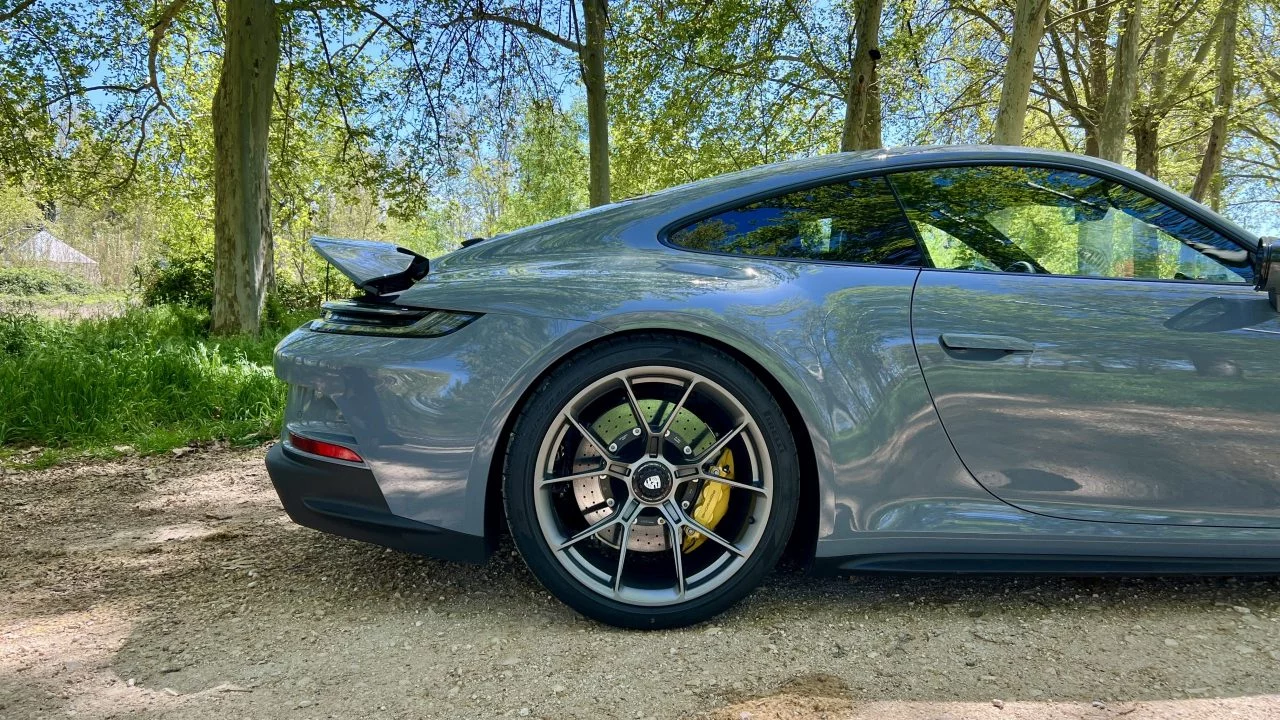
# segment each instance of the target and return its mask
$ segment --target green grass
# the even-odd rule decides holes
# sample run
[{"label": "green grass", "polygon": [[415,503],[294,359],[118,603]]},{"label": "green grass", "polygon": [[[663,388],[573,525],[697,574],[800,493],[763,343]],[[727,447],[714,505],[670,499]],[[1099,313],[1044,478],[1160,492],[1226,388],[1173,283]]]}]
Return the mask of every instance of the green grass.
[{"label": "green grass", "polygon": [[[74,321],[42,318],[31,313],[0,315],[0,458],[21,456],[24,463],[46,465],[69,455],[112,455],[112,446],[127,445],[142,453],[158,452],[191,443],[222,439],[237,443],[256,443],[278,431],[284,402],[284,387],[271,373],[271,355],[277,340],[306,319],[304,315],[291,316],[259,337],[210,338],[207,312],[170,306],[129,308],[118,317]],[[38,453],[26,452],[32,445],[44,449]]]},{"label": "green grass", "polygon": [[119,314],[125,308],[134,303],[128,293],[116,290],[96,290],[87,294],[54,293],[35,295],[17,295],[0,292],[0,314],[17,314],[32,313],[46,317],[95,317]]},{"label": "green grass", "polygon": [[33,296],[59,294],[68,295],[87,295],[93,291],[89,283],[81,277],[75,275],[42,268],[22,267],[0,267],[0,295]]}]

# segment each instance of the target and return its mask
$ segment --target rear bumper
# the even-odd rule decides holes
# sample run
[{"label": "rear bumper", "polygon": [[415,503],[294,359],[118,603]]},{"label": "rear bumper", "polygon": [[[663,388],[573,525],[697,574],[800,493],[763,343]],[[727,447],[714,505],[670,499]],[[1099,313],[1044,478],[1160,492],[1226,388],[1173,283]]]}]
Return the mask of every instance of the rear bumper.
[{"label": "rear bumper", "polygon": [[456,562],[483,563],[491,550],[487,537],[467,534],[430,525],[392,514],[370,469],[308,458],[291,452],[281,443],[270,448],[265,459],[268,473],[287,514],[298,524],[321,531],[395,549]]}]

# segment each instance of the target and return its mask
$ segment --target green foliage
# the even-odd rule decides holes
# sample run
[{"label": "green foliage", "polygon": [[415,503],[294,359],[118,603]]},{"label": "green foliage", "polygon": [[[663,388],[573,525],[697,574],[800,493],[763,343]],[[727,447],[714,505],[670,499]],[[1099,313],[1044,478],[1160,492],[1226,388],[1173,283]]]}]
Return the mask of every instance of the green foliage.
[{"label": "green foliage", "polygon": [[177,257],[155,261],[150,271],[141,278],[143,304],[148,306],[171,305],[199,309],[210,309],[213,302],[213,257],[209,254],[198,254],[185,257]]},{"label": "green foliage", "polygon": [[22,187],[3,182],[4,173],[0,170],[0,247],[7,245],[6,239],[14,237],[19,232],[29,231],[39,225],[43,218],[40,210],[29,193]]},{"label": "green foliage", "polygon": [[587,153],[582,139],[585,135],[584,118],[586,108],[579,106],[571,113],[564,112],[551,101],[535,101],[528,106],[522,117],[520,138],[513,153],[518,170],[515,188],[500,219],[499,230],[510,230],[564,216],[586,208],[588,204],[587,184],[582,180],[587,177]]},{"label": "green foliage", "polygon": [[734,0],[712,3],[682,0],[675,2],[637,2],[624,5],[611,15],[617,38],[610,62],[613,84],[611,88],[614,196],[624,198],[751,166],[837,149],[844,108],[831,100],[842,95],[837,67],[848,62],[839,56],[852,22],[844,5],[797,2],[783,6],[756,0]]},{"label": "green foliage", "polygon": [[88,295],[92,290],[91,286],[79,276],[44,268],[14,266],[16,267],[0,267],[0,295],[30,296],[67,294],[74,295]]},{"label": "green foliage", "polygon": [[[201,254],[156,261],[149,272],[141,277],[143,305],[151,307],[169,305],[205,311],[212,307],[214,287],[212,255]],[[263,316],[268,324],[283,322],[291,314],[303,312],[317,312],[321,303],[328,298],[351,296],[356,290],[344,277],[335,272],[327,274],[321,269],[300,276],[290,273],[277,275],[274,289],[267,294]]]},{"label": "green foliage", "polygon": [[143,451],[156,451],[193,441],[258,439],[275,431],[283,409],[284,389],[271,372],[272,349],[284,332],[302,323],[303,315],[286,316],[260,338],[235,337],[215,340],[207,336],[209,319],[206,311],[170,306],[131,309],[120,317],[72,322],[49,320],[22,314],[0,315],[0,410],[0,444],[32,444],[63,448],[92,448],[127,443]]},{"label": "green foliage", "polygon": [[277,276],[274,289],[268,293],[264,310],[264,322],[274,325],[288,325],[291,318],[300,314],[313,316],[318,314],[321,303],[328,299],[352,297],[358,293],[355,287],[340,273],[333,271],[327,275],[323,273],[314,274],[300,280],[285,276]]}]

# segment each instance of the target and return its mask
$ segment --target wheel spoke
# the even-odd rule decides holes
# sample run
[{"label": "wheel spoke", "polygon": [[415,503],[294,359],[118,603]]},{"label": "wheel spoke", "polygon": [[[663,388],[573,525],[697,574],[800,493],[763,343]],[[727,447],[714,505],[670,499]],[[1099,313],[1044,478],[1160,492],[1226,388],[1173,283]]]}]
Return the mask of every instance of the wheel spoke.
[{"label": "wheel spoke", "polygon": [[683,532],[682,528],[679,524],[667,522],[667,525],[670,531],[676,581],[676,590],[678,599],[684,597],[686,586],[686,581],[683,569],[683,556],[682,540]]},{"label": "wheel spoke", "polygon": [[554,549],[556,552],[560,552],[585,539],[596,535],[601,532],[621,523],[624,522],[624,515],[622,511],[612,513],[583,530],[557,545]]},{"label": "wheel spoke", "polygon": [[767,497],[771,494],[769,489],[738,481],[710,474],[701,473],[694,478],[686,478],[688,479],[700,479],[705,481],[721,483],[728,486],[763,495]]},{"label": "wheel spoke", "polygon": [[685,512],[679,511],[684,525],[705,536],[709,539],[723,547],[733,554],[739,557],[745,556],[745,552],[729,541],[718,535],[695,520]]},{"label": "wheel spoke", "polygon": [[621,538],[619,546],[619,555],[613,585],[613,590],[615,595],[620,594],[621,590],[625,561],[628,549],[629,540],[634,520],[634,516],[622,522],[622,529]]},{"label": "wheel spoke", "polygon": [[650,423],[644,416],[630,380],[627,376],[623,376],[619,378],[624,388],[631,411],[635,418],[639,427],[647,434],[652,434],[652,429]]},{"label": "wheel spoke", "polygon": [[607,450],[605,444],[598,438],[589,429],[584,426],[566,409],[562,416],[600,453],[602,458],[609,459],[613,457],[611,453]]},{"label": "wheel spoke", "polygon": [[674,407],[658,433],[659,436],[665,436],[672,426],[677,416],[683,409],[684,405],[690,397],[694,387],[698,384],[699,380],[695,377],[690,380],[681,398]]},{"label": "wheel spoke", "polygon": [[683,568],[683,550],[682,545],[685,517],[678,505],[673,500],[657,507],[663,519],[670,534],[670,538],[676,581],[675,589],[678,597],[682,599],[686,590],[686,580]]},{"label": "wheel spoke", "polygon": [[700,467],[706,463],[709,458],[713,457],[718,453],[730,442],[740,434],[748,426],[749,422],[745,421],[738,425],[732,430],[726,433],[716,440],[714,444],[700,455],[698,463]]},{"label": "wheel spoke", "polygon": [[562,476],[541,479],[536,483],[539,489],[555,484],[577,481],[583,479],[591,479],[606,475],[612,477],[625,480],[625,478],[614,472],[606,466],[606,467],[585,472]]}]

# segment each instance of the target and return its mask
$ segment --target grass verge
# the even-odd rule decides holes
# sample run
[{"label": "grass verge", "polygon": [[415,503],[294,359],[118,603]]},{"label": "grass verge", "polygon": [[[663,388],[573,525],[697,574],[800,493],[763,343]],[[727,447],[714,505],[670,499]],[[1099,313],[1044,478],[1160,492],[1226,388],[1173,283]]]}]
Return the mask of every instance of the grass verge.
[{"label": "grass verge", "polygon": [[181,307],[130,307],[117,317],[69,320],[43,318],[31,313],[0,314],[0,458],[15,464],[49,465],[71,455],[111,456],[123,445],[143,454],[195,443],[223,440],[238,444],[256,443],[274,434],[280,423],[286,393],[271,371],[272,350],[281,337],[306,319],[305,315],[290,316],[258,337],[211,338],[208,334],[208,313]]}]

